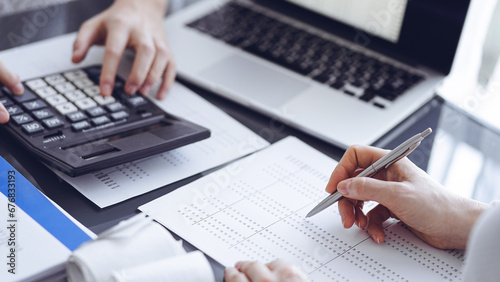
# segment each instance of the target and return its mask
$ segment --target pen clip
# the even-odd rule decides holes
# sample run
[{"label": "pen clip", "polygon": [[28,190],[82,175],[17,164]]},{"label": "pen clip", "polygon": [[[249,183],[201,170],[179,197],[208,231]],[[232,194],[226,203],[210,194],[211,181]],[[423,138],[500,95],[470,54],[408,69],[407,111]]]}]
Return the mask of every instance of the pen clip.
[{"label": "pen clip", "polygon": [[385,169],[386,169],[390,166],[403,158],[407,156],[417,148],[421,143],[420,141],[416,143],[411,145],[408,149],[397,158],[393,160],[385,165]]}]

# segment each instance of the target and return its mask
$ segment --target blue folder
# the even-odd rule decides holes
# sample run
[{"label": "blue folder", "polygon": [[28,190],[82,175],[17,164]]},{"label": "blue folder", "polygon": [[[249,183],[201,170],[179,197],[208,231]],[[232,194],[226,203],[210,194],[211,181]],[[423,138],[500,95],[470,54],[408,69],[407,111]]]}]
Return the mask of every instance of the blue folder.
[{"label": "blue folder", "polygon": [[[86,233],[55,206],[35,187],[4,159],[0,157],[0,188],[2,193],[9,199],[14,198],[16,207],[21,209],[37,222],[72,252],[81,244],[92,238]],[[15,177],[15,181],[10,184],[15,183],[15,187],[10,187],[15,189],[15,197],[10,197],[9,196],[9,172],[14,172]],[[8,211],[6,206],[5,212]]]}]

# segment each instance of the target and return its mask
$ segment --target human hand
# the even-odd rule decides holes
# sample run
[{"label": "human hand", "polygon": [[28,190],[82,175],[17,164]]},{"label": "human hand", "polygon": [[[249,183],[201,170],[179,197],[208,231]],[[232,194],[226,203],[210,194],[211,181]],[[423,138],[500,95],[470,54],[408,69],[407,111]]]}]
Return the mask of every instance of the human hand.
[{"label": "human hand", "polygon": [[[385,170],[381,171],[373,178],[352,178],[364,168],[368,167],[387,153],[385,150],[363,146],[352,146],[346,152],[333,172],[325,190],[330,193],[338,190],[345,198],[338,202],[338,206],[344,228],[350,228],[355,224],[362,229],[366,229],[368,233],[377,243],[381,244],[384,240],[385,234],[382,224],[389,218],[395,218],[404,222],[414,234],[431,245],[443,249],[465,249],[469,234],[475,222],[481,213],[489,205],[455,195],[448,191],[441,185],[432,179],[423,171],[406,158],[402,159]],[[362,210],[364,201],[375,201],[380,203],[365,215]]]},{"label": "human hand", "polygon": [[308,279],[304,273],[297,267],[281,259],[278,259],[266,264],[255,261],[242,261],[235,264],[235,267],[230,267],[225,270],[224,279],[227,282],[259,281],[267,281],[271,282],[286,281],[299,282],[308,281]]},{"label": "human hand", "polygon": [[167,0],[115,0],[112,6],[103,12],[88,20],[82,25],[75,41],[72,61],[76,63],[81,62],[85,57],[90,47],[95,44],[100,45],[105,45],[102,73],[100,79],[100,90],[105,97],[112,94],[115,78],[120,61],[126,48],[131,48],[135,50],[136,54],[132,69],[125,85],[125,92],[132,95],[138,91],[145,95],[149,94],[156,83],[163,78],[162,83],[157,94],[157,99],[162,99],[170,89],[175,78],[175,65],[167,42],[165,30],[163,26],[163,17],[167,4]]},{"label": "human hand", "polygon": [[[24,89],[22,84],[19,79],[19,77],[8,70],[0,59],[0,84],[4,85],[13,93],[18,95],[23,93]],[[9,114],[2,103],[0,103],[0,123],[4,123],[8,122],[9,118]]]}]

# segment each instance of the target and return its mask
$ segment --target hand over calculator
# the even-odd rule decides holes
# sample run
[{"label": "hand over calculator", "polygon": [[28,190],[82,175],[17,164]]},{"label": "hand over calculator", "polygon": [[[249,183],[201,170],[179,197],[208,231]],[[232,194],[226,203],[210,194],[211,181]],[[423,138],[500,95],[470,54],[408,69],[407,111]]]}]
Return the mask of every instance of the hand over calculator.
[{"label": "hand over calculator", "polygon": [[124,81],[117,77],[112,96],[103,97],[100,93],[98,84],[102,66],[93,66],[87,68],[64,72],[30,80],[23,82],[26,91],[21,95],[14,95],[4,86],[0,91],[0,101],[8,111],[11,117],[9,122],[2,126],[26,148],[34,153],[39,159],[71,176],[75,176],[146,157],[180,147],[210,137],[210,132],[205,128],[169,114],[158,107],[147,98],[139,94],[129,95],[123,91]]}]

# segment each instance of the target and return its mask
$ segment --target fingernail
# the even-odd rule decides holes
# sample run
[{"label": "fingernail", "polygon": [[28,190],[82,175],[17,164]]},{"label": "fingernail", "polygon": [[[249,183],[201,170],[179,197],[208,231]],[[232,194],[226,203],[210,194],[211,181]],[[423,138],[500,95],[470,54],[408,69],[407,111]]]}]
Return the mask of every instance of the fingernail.
[{"label": "fingernail", "polygon": [[109,83],[105,83],[102,87],[102,93],[103,95],[108,96],[112,94],[111,91],[112,93],[112,88],[110,84]]},{"label": "fingernail", "polygon": [[345,229],[346,228],[345,225],[345,220],[342,214],[341,216],[342,225]]},{"label": "fingernail", "polygon": [[235,268],[239,268],[241,266],[242,262],[240,261],[238,262],[236,262],[235,267]]},{"label": "fingernail", "polygon": [[340,194],[345,195],[349,195],[349,191],[348,191],[350,187],[350,181],[343,181],[338,184],[337,189],[338,190]]},{"label": "fingernail", "polygon": [[137,86],[132,84],[130,84],[125,87],[125,91],[129,94],[135,94],[137,91]]},{"label": "fingernail", "polygon": [[14,95],[15,94],[22,94],[24,92],[24,88],[21,82],[18,82],[13,88]]}]

